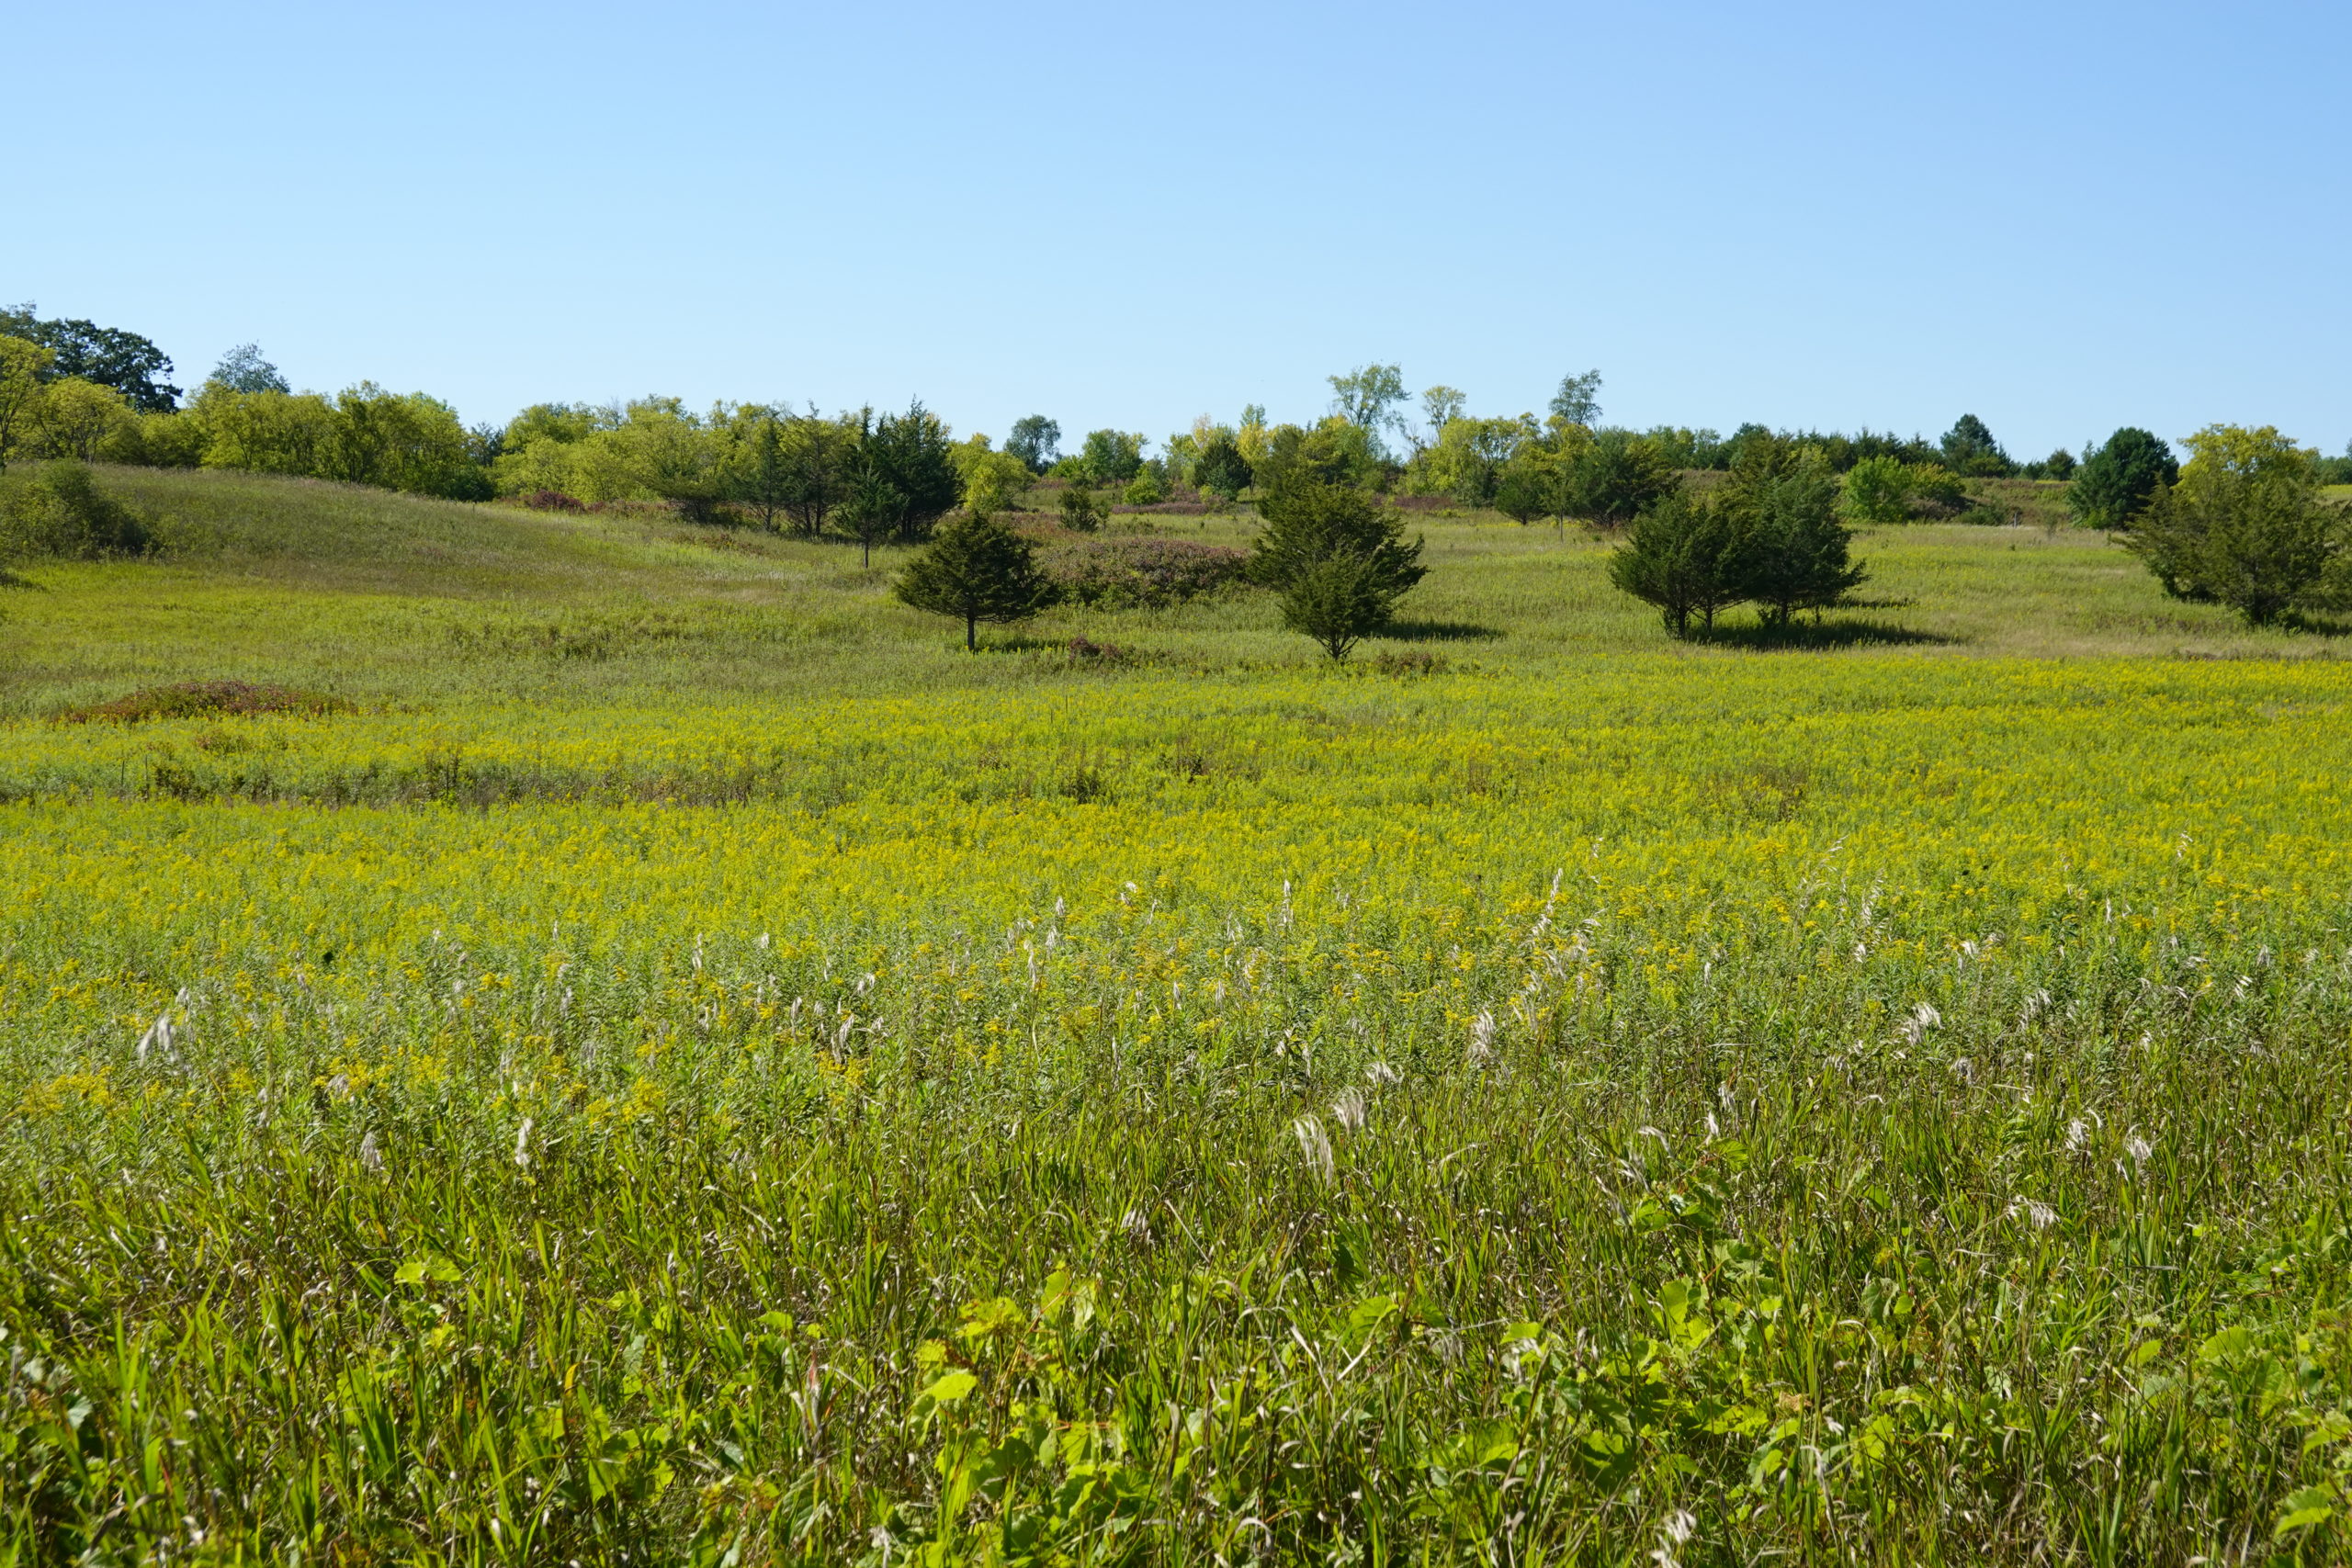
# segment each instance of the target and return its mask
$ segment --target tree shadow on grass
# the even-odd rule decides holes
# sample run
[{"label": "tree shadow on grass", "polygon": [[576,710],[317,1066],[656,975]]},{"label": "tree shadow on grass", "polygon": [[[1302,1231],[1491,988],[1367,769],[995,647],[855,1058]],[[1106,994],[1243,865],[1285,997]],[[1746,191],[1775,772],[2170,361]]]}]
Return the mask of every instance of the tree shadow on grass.
[{"label": "tree shadow on grass", "polygon": [[1498,641],[1505,634],[1500,629],[1474,624],[1448,621],[1403,620],[1389,622],[1374,634],[1381,638],[1410,642]]},{"label": "tree shadow on grass", "polygon": [[2283,629],[2330,637],[2352,636],[2352,624],[2325,616],[2290,610],[2280,616],[2278,623]]},{"label": "tree shadow on grass", "polygon": [[1801,650],[1876,646],[1929,645],[1949,646],[1963,642],[1962,637],[1917,630],[1882,621],[1845,617],[1821,621],[1798,621],[1778,627],[1752,622],[1692,630],[1690,640],[1710,645],[1761,650]]}]

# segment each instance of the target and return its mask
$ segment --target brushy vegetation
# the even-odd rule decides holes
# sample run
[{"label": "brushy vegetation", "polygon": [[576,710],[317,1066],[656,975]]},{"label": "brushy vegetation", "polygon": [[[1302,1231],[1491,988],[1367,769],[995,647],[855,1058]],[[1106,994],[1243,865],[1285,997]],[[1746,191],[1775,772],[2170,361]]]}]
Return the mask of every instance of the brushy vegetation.
[{"label": "brushy vegetation", "polygon": [[1242,582],[1250,553],[1235,547],[1148,535],[1050,540],[1040,552],[1040,561],[1062,586],[1069,601],[1092,608],[1160,608],[1238,587]]},{"label": "brushy vegetation", "polygon": [[[791,543],[701,549],[645,519],[467,507],[230,475],[145,476],[136,500],[215,553],[32,567],[45,592],[13,599],[0,746],[0,1532],[19,1560],[1750,1562],[2340,1560],[2352,1443],[2352,1258],[2343,674],[2326,639],[2169,600],[2122,549],[2022,529],[1913,528],[1866,537],[1881,638],[1793,654],[1673,643],[1606,586],[1604,547],[1500,523],[1430,522],[1412,635],[1341,671],[1280,634],[1271,595],[1044,615],[1045,636],[982,658],[886,592],[903,554]],[[365,711],[56,726],[40,716],[128,689],[229,677],[336,694]]]},{"label": "brushy vegetation", "polygon": [[232,680],[181,682],[137,692],[113,701],[71,707],[59,714],[60,722],[77,723],[106,721],[132,724],[163,719],[270,714],[289,714],[315,716],[356,711],[353,704],[331,694]]}]

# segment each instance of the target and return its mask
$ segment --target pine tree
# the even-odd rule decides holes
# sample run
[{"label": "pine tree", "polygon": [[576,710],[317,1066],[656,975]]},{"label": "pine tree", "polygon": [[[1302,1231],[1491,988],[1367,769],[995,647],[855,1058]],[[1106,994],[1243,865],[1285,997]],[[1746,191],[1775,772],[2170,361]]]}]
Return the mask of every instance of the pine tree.
[{"label": "pine tree", "polygon": [[1361,558],[1340,553],[1315,563],[1295,576],[1283,592],[1281,605],[1284,625],[1315,639],[1335,661],[1344,660],[1358,641],[1389,623],[1396,595],[1383,588],[1376,567]]},{"label": "pine tree", "polygon": [[1271,486],[1258,504],[1264,525],[1250,563],[1250,575],[1268,586],[1285,590],[1297,576],[1336,555],[1346,555],[1365,562],[1367,584],[1395,598],[1418,584],[1427,570],[1419,565],[1420,541],[1406,542],[1395,515],[1355,487],[1324,480],[1295,470]]},{"label": "pine tree", "polygon": [[1786,470],[1744,483],[1738,473],[1718,496],[1737,534],[1733,567],[1734,583],[1741,597],[1756,604],[1766,626],[1786,626],[1795,610],[1828,608],[1868,578],[1866,569],[1849,563],[1850,531],[1838,518],[1839,489],[1826,464],[1809,447]]},{"label": "pine tree", "polygon": [[2069,509],[2079,523],[2092,526],[2126,529],[2146,509],[2157,491],[2177,481],[2180,469],[2168,444],[2144,429],[2126,427],[2117,430],[2107,442],[2090,448],[2075,472],[2068,492]]},{"label": "pine tree", "polygon": [[966,620],[967,650],[976,651],[978,623],[1008,624],[1027,619],[1058,600],[1059,588],[1035,563],[1033,545],[993,518],[965,515],[938,529],[932,543],[906,567],[894,586],[897,598],[915,608]]},{"label": "pine tree", "polygon": [[1353,486],[1326,481],[1299,468],[1272,484],[1259,504],[1265,525],[1250,565],[1250,575],[1281,592],[1284,624],[1315,638],[1335,660],[1343,660],[1357,641],[1388,623],[1396,599],[1419,582],[1427,570],[1419,564],[1421,541],[1406,542],[1396,516]]},{"label": "pine tree", "polygon": [[1678,637],[1689,637],[1690,617],[1697,615],[1711,628],[1716,615],[1747,597],[1738,585],[1740,534],[1726,508],[1713,496],[1694,497],[1677,491],[1633,521],[1623,543],[1609,558],[1610,577],[1618,588],[1657,607],[1668,629]]}]

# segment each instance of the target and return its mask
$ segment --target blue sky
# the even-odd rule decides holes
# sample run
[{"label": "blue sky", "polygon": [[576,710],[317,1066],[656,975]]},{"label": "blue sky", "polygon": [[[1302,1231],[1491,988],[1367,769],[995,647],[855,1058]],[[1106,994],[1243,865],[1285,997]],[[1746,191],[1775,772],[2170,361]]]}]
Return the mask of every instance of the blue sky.
[{"label": "blue sky", "polygon": [[1022,413],[1163,434],[1259,400],[1281,419],[1323,412],[1327,374],[1372,359],[1400,362],[1410,388],[1449,382],[1487,413],[1539,409],[1564,371],[1600,367],[1611,422],[1940,430],[1974,411],[2021,457],[2138,423],[2174,438],[2210,422],[2273,423],[2333,453],[2352,438],[2347,167],[2352,7],[2290,5],[1073,6],[167,6],[16,7],[9,51],[42,88],[19,103],[0,240],[0,297],[150,333],[194,384],[230,344],[256,339],[298,385],[332,389],[363,378],[447,397],[470,420],[503,420],[526,402],[642,395],[895,404],[919,394],[960,430],[1001,432]]}]

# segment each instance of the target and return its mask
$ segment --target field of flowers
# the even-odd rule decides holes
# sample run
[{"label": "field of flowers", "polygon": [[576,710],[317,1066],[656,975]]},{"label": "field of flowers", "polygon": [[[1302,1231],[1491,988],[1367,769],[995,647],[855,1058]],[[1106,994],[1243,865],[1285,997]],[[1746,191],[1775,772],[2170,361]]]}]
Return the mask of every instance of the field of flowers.
[{"label": "field of flowers", "polygon": [[[1878,546],[1887,625],[1805,650],[1672,648],[1608,601],[1589,544],[1437,520],[1419,637],[1342,672],[1317,666],[1248,598],[1061,615],[1047,635],[972,660],[817,547],[680,543],[639,519],[524,518],[278,481],[164,476],[227,552],[211,563],[59,569],[0,610],[0,1562],[1646,1563],[2339,1562],[2352,1547],[2352,689],[2324,638],[2245,633],[2158,600],[2098,541],[1930,530]],[[329,694],[300,712],[62,720],[150,684],[283,681]]]},{"label": "field of flowers", "polygon": [[0,729],[0,1196],[6,1201],[0,1530],[19,1560],[1244,1561],[2145,1561],[2335,1554],[2352,1450],[2346,890],[2345,682],[2328,664],[1623,657],[1555,675],[1066,674],[1023,688],[758,705],[469,709]]}]

